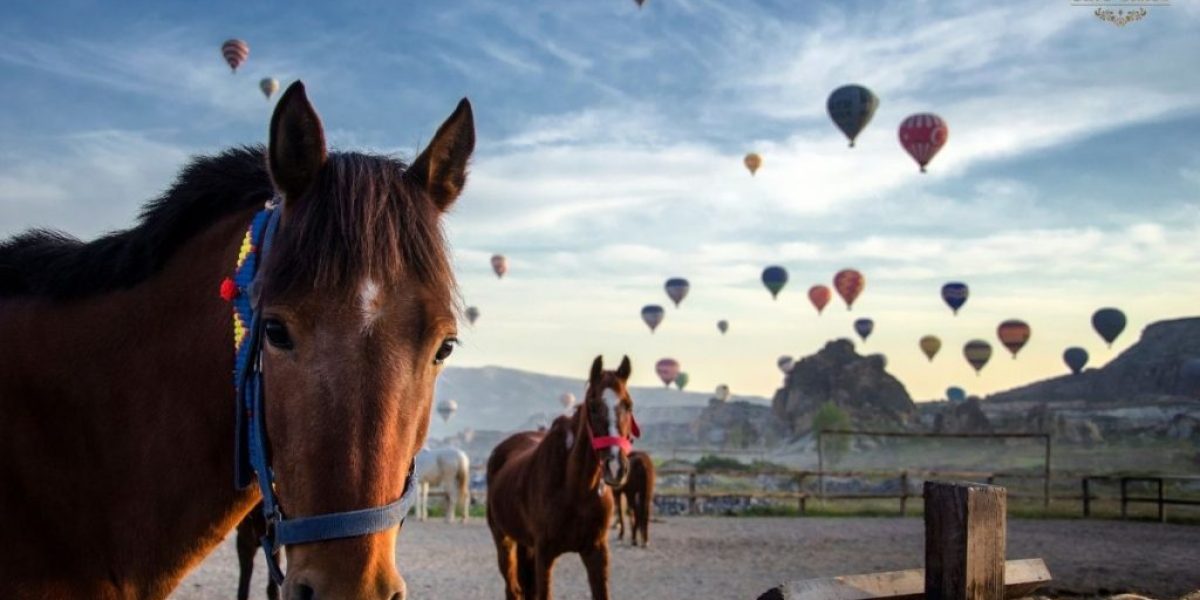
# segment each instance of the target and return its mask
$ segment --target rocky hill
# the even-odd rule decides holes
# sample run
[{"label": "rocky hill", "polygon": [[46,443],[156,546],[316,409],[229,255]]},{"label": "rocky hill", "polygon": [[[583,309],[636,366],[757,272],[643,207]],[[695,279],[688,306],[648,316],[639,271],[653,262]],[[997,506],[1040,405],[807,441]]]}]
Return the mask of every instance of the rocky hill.
[{"label": "rocky hill", "polygon": [[986,398],[987,403],[1024,402],[1059,402],[1082,401],[1088,403],[1142,402],[1168,399],[1172,397],[1183,398],[1180,367],[1187,360],[1200,357],[1200,318],[1186,318],[1153,323],[1145,328],[1139,341],[1102,368],[1086,370],[1078,375],[1068,374],[992,395]]},{"label": "rocky hill", "polygon": [[772,412],[791,436],[811,430],[812,416],[825,402],[831,402],[847,413],[853,426],[862,428],[880,425],[906,424],[915,410],[914,403],[902,383],[886,371],[886,359],[880,355],[858,355],[851,340],[841,339],[828,342],[817,354],[800,359],[785,378],[783,387],[776,392],[772,401]]}]

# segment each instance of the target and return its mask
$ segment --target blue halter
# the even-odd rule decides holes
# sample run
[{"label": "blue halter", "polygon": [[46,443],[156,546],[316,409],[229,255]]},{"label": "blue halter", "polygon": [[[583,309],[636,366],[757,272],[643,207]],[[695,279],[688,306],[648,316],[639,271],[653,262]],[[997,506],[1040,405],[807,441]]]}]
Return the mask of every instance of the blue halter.
[{"label": "blue halter", "polygon": [[389,529],[401,524],[416,498],[413,482],[413,464],[410,464],[403,493],[398,500],[381,507],[296,518],[285,518],[274,490],[274,479],[268,455],[268,443],[265,420],[262,362],[263,321],[254,287],[259,267],[265,258],[278,225],[281,212],[276,197],[255,215],[242,244],[234,277],[222,283],[220,295],[233,303],[234,339],[236,348],[234,382],[237,394],[237,421],[235,463],[235,485],[240,490],[250,485],[252,476],[256,476],[262,496],[262,508],[266,523],[266,533],[260,540],[272,580],[281,585],[285,576],[278,562],[278,552],[281,546],[361,536]]}]

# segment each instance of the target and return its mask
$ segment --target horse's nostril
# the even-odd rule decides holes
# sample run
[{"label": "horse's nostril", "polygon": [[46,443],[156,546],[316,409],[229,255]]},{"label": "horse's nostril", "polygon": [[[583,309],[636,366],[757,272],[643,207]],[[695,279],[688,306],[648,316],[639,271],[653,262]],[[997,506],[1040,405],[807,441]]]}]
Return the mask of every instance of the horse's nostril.
[{"label": "horse's nostril", "polygon": [[295,595],[296,600],[315,600],[315,593],[313,589],[307,585],[303,584],[298,584],[295,589],[296,597]]},{"label": "horse's nostril", "polygon": [[397,592],[392,596],[391,600],[404,600],[403,594],[401,592]]}]

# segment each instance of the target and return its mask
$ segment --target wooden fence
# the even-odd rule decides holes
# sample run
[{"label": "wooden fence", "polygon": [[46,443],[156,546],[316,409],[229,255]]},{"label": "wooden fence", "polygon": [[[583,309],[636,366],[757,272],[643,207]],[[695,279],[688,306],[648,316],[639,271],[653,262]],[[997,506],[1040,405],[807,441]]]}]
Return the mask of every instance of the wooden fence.
[{"label": "wooden fence", "polygon": [[[1199,476],[1131,476],[1090,475],[1081,477],[1081,496],[1083,517],[1091,517],[1092,501],[1105,499],[1093,494],[1092,482],[1117,482],[1119,486],[1120,515],[1122,519],[1128,518],[1128,506],[1132,503],[1150,503],[1157,505],[1157,519],[1161,522],[1166,522],[1167,516],[1166,507],[1170,505],[1183,506],[1200,506],[1200,500],[1166,497],[1164,492],[1165,482],[1193,482],[1200,481]],[[1130,484],[1148,483],[1153,485],[1156,493],[1153,497],[1141,496],[1131,496],[1129,492]]]}]

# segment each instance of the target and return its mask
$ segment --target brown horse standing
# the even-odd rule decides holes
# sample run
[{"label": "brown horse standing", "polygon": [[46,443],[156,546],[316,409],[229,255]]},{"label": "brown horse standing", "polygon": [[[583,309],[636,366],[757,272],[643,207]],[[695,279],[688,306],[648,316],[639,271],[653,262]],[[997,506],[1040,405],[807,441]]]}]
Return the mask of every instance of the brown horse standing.
[{"label": "brown horse standing", "polygon": [[627,507],[632,514],[630,532],[630,543],[635,546],[640,532],[643,547],[648,546],[648,525],[653,499],[655,483],[655,472],[653,463],[649,455],[641,450],[629,453],[629,475],[625,485],[615,491],[617,508],[616,513],[617,524],[619,528],[617,539],[622,539],[625,531],[624,515]]},{"label": "brown horse standing", "polygon": [[632,368],[626,356],[617,371],[604,371],[601,356],[592,365],[586,397],[572,417],[558,417],[548,431],[517,433],[497,445],[488,461],[487,519],[496,545],[500,572],[506,584],[506,599],[549,600],[552,590],[551,569],[559,554],[578,552],[585,566],[593,599],[608,600],[608,563],[607,528],[614,502],[608,486],[622,486],[628,474],[628,441],[636,432],[632,401],[625,386]]},{"label": "brown horse standing", "polygon": [[[234,330],[231,305],[217,294],[223,280],[232,274],[251,219],[275,196],[282,202],[278,232],[255,285],[242,291],[258,301],[264,320],[265,423],[278,496],[287,519],[383,506],[402,496],[408,466],[426,438],[436,375],[453,346],[456,329],[453,279],[439,222],[464,185],[466,164],[474,146],[473,114],[465,99],[410,168],[385,157],[327,152],[321,122],[298,82],[280,98],[271,122],[268,148],[237,149],[191,163],[164,197],[148,205],[135,228],[85,243],[54,232],[34,231],[0,244],[0,587],[5,598],[162,599],[259,501],[257,488],[234,489]],[[395,566],[396,526],[375,533],[287,546],[285,599],[404,598],[404,584]]]}]

